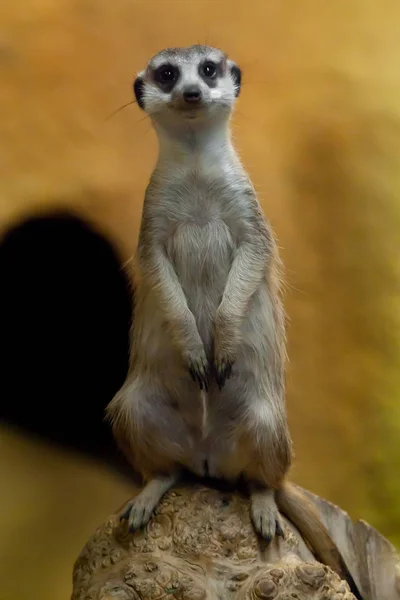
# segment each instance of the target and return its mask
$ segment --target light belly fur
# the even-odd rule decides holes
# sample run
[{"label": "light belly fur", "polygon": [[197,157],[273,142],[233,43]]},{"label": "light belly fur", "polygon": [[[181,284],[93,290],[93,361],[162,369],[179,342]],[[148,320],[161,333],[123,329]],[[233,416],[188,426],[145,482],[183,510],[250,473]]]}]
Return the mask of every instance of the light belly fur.
[{"label": "light belly fur", "polygon": [[221,300],[233,258],[234,245],[230,231],[226,224],[221,219],[216,219],[200,224],[190,222],[180,224],[169,239],[167,243],[167,251],[183,288],[189,307],[195,318],[199,332],[207,353],[211,359],[213,327],[216,312]]},{"label": "light belly fur", "polygon": [[[200,224],[193,222],[182,223],[178,225],[167,243],[167,252],[174,266],[188,302],[189,307],[195,318],[208,358],[212,361],[213,328],[216,312],[219,306],[233,259],[234,245],[230,231],[226,224],[220,219],[214,219]],[[187,466],[192,470],[200,475],[204,475],[204,464],[208,457],[210,442],[208,435],[210,429],[207,393],[201,391],[200,398],[202,417],[199,423],[200,427],[199,436],[196,441],[193,454],[187,456]]]}]

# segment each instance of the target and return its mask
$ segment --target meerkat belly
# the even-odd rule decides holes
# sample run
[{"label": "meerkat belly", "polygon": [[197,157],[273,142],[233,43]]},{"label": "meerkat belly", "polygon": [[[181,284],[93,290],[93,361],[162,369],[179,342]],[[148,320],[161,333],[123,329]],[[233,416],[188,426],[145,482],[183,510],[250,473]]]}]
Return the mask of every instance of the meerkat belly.
[{"label": "meerkat belly", "polygon": [[174,266],[187,299],[189,307],[195,317],[200,334],[206,347],[210,346],[214,318],[223,293],[233,257],[234,245],[230,231],[226,224],[222,220],[216,219],[199,224],[192,222],[179,224],[168,242],[167,249]]}]

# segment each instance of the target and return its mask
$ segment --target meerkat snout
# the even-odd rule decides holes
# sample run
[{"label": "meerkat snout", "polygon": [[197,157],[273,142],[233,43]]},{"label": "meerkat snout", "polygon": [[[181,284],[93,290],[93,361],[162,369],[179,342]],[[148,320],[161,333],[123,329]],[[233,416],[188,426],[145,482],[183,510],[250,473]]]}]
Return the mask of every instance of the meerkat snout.
[{"label": "meerkat snout", "polygon": [[201,101],[202,97],[202,93],[199,87],[195,86],[191,86],[184,89],[182,94],[185,101],[186,102],[191,104],[195,104]]}]

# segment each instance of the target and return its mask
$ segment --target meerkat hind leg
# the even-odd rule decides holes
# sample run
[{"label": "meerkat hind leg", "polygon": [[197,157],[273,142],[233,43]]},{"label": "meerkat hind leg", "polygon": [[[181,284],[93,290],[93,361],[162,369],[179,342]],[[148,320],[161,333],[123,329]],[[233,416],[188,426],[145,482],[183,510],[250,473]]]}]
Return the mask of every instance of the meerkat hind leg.
[{"label": "meerkat hind leg", "polygon": [[277,507],[275,500],[274,490],[268,487],[264,487],[256,484],[250,484],[251,518],[256,531],[268,544],[276,535],[284,538],[284,532],[281,524]]},{"label": "meerkat hind leg", "polygon": [[129,530],[133,532],[145,526],[149,521],[154,510],[160,501],[162,497],[179,479],[179,472],[175,471],[167,475],[159,475],[150,480],[136,497],[129,502],[128,506],[120,517],[120,520],[127,520],[129,525]]}]

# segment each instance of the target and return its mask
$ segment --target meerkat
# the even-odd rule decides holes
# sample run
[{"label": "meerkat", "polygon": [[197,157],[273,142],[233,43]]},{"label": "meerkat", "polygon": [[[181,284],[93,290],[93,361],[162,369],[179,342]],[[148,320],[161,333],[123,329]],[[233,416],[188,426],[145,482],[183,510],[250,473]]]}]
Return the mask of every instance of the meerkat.
[{"label": "meerkat", "polygon": [[286,351],[285,317],[281,295],[280,261],[273,232],[263,214],[253,186],[236,153],[231,139],[230,118],[241,89],[241,69],[219,49],[197,45],[186,48],[165,49],[154,56],[133,83],[137,105],[149,115],[160,143],[158,159],[146,191],[136,258],[134,319],[131,334],[130,368],[126,381],[106,409],[117,442],[133,466],[147,482],[122,516],[133,530],[145,526],[162,496],[177,482],[183,468],[198,475],[235,481],[242,476],[249,484],[251,517],[256,531],[267,541],[284,534],[277,507],[294,523],[311,546],[317,558],[346,578],[357,598],[362,598],[339,552],[313,507],[294,485],[285,481],[293,456],[285,405],[285,373]]}]

